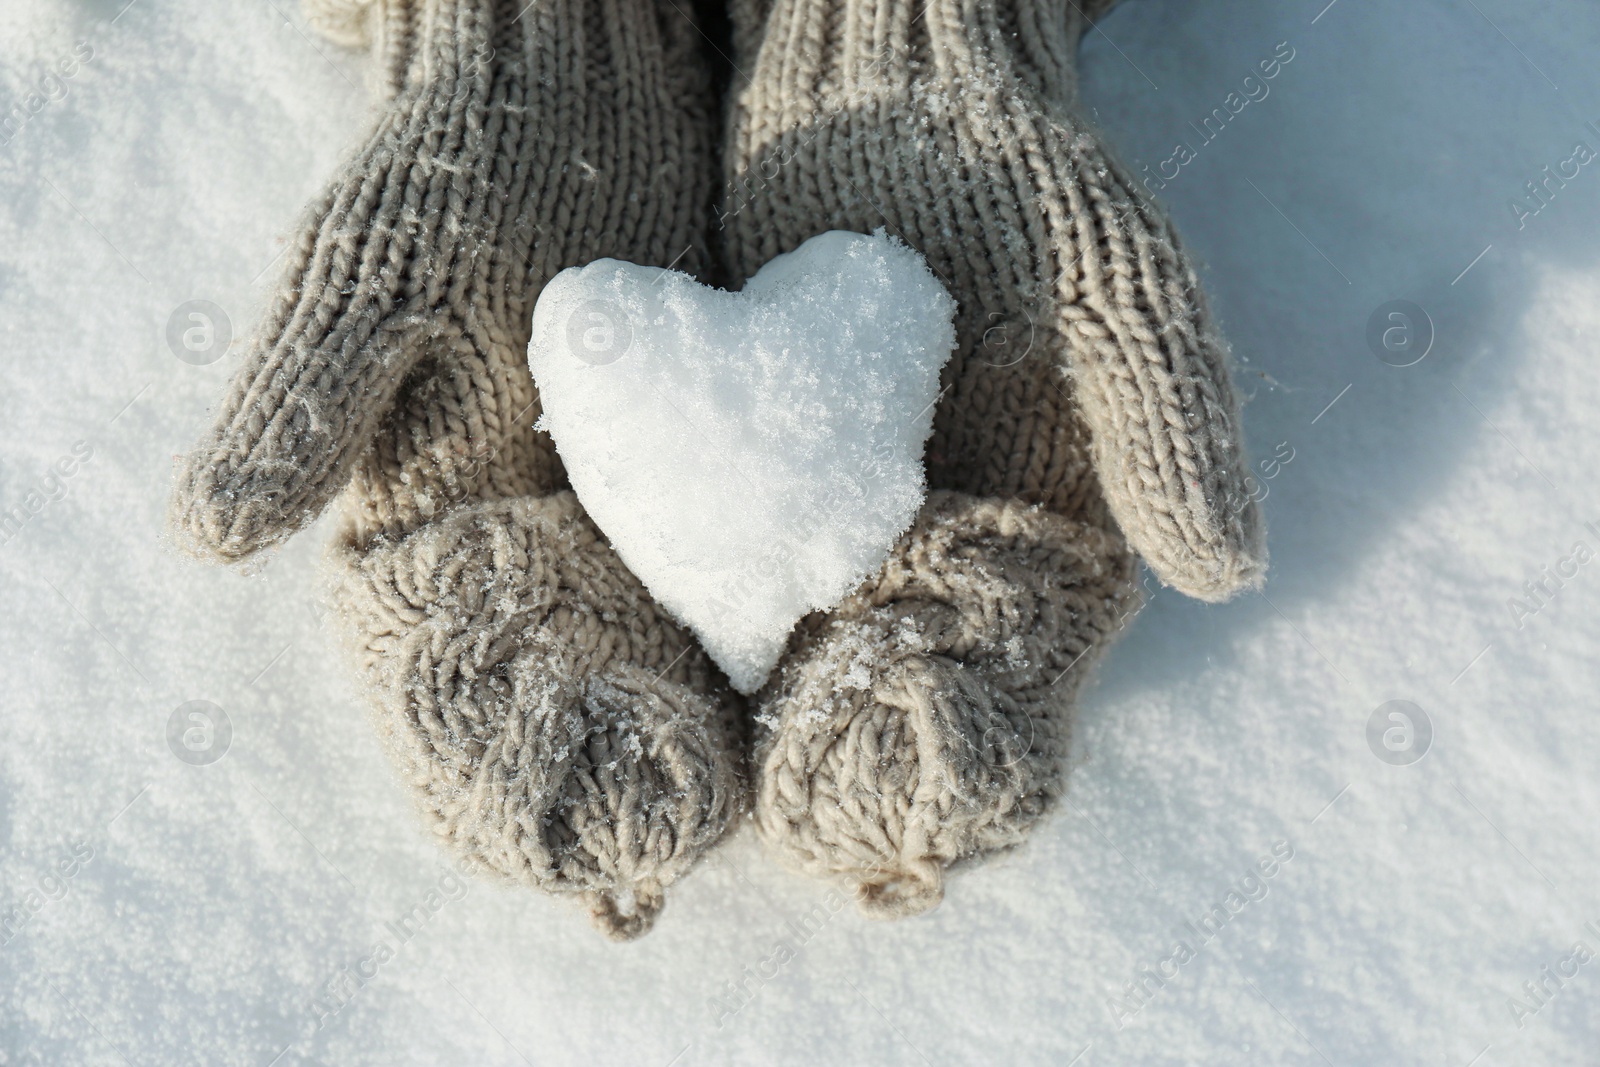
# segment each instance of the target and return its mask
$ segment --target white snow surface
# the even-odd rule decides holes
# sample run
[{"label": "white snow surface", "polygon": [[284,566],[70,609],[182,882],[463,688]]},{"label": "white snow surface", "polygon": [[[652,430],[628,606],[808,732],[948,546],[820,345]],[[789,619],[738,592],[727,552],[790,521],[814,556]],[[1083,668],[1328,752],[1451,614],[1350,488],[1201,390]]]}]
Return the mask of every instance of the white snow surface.
[{"label": "white snow surface", "polygon": [[534,313],[529,358],[549,431],[580,500],[623,560],[667,610],[693,631],[738,691],[753,694],[774,667],[797,620],[812,611],[830,608],[881,565],[897,538],[909,527],[926,494],[922,452],[931,428],[941,369],[953,350],[955,303],[918,253],[881,230],[873,236],[837,231],[819,235],[767,263],[736,293],[703,285],[685,273],[607,259],[560,272],[542,291]]},{"label": "white snow surface", "polygon": [[[1600,922],[1600,568],[1569,563],[1599,517],[1600,170],[1579,163],[1520,224],[1510,201],[1600,138],[1600,7],[1579,1],[1129,0],[1086,39],[1082,99],[1137,171],[1190,142],[1192,157],[1163,190],[1234,345],[1253,456],[1295,455],[1262,481],[1274,563],[1266,591],[1214,608],[1158,591],[1082,698],[1067,799],[1024,849],[950,881],[944,905],[921,919],[881,926],[826,908],[824,887],[781,870],[746,828],[676,888],[653,934],[628,947],[605,944],[569,906],[514,890],[460,883],[415,821],[320,619],[313,578],[323,524],[247,574],[190,565],[161,541],[173,456],[191,445],[239,360],[239,346],[209,366],[179,361],[164,336],[184,301],[214,301],[240,336],[252,323],[298,213],[370,122],[361,61],[315,39],[288,3],[81,0],[0,5],[0,107],[23,101],[81,40],[93,48],[0,150],[1,509],[27,508],[22,527],[0,540],[5,743],[0,749],[0,921],[15,920],[0,949],[0,1063],[54,1065],[613,1064],[1542,1065],[1593,1065],[1600,1042],[1600,962],[1553,981]],[[1436,331],[1428,356],[1408,368],[1381,363],[1365,341],[1373,311],[1396,299],[1423,306]],[[1381,762],[1366,741],[1373,711],[1401,698],[1430,717],[1432,748],[1410,766]],[[195,699],[213,702],[232,726],[227,755],[204,766],[179,761],[166,737],[175,710]],[[1286,40],[1295,56],[1209,144],[1195,130]],[[1243,906],[1173,974],[1173,945],[1231,892]],[[821,906],[827,920],[803,938],[784,925]],[[1137,1013],[1115,1008],[1137,978],[1151,991]],[[316,1009],[331,982],[349,994],[335,1013]],[[389,924],[423,906],[404,940]]]}]

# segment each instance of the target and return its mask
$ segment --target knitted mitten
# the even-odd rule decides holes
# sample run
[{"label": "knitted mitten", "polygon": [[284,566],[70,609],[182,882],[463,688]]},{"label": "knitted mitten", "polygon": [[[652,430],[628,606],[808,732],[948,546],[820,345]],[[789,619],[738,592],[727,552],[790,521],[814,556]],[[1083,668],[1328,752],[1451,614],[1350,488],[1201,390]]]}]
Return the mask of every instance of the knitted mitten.
[{"label": "knitted mitten", "polygon": [[274,544],[308,523],[342,490],[343,521],[330,550],[336,617],[350,639],[386,736],[434,829],[473,863],[546,890],[584,895],[605,931],[622,938],[647,930],[668,885],[720,836],[739,808],[737,720],[723,683],[686,632],[661,613],[575,501],[548,437],[532,428],[541,411],[525,359],[535,298],[554,272],[601,257],[695,269],[714,182],[712,92],[696,29],[670,0],[315,0],[310,14],[338,39],[371,43],[387,103],[369,139],[312,209],[283,280],[211,432],[184,465],[173,500],[172,527],[193,553],[230,562]]},{"label": "knitted mitten", "polygon": [[731,275],[741,277],[821,231],[886,229],[922,252],[959,302],[958,340],[926,458],[930,495],[920,516],[878,575],[832,612],[803,620],[777,673],[762,693],[756,753],[757,823],[765,839],[801,869],[853,881],[869,914],[912,915],[939,902],[945,868],[1017,843],[1059,794],[1072,702],[1086,671],[1136,606],[1134,551],[1168,584],[1208,601],[1260,584],[1266,560],[1260,515],[1244,490],[1239,421],[1220,340],[1169,221],[1140,192],[1076,109],[1075,50],[1089,19],[1111,4],[1068,0],[735,0],[735,65],[747,78],[736,91],[725,157],[724,233]]}]

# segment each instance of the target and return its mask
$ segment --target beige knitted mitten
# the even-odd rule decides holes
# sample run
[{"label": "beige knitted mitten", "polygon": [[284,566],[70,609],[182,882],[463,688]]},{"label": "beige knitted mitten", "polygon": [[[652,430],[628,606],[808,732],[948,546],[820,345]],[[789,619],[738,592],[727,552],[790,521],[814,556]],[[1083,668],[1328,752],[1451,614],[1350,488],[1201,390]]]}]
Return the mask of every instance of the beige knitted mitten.
[{"label": "beige knitted mitten", "polygon": [[745,77],[736,93],[725,157],[723,221],[731,275],[741,277],[820,231],[886,229],[922,252],[959,302],[958,339],[927,454],[930,499],[879,575],[832,612],[805,619],[763,694],[756,750],[756,814],[763,837],[799,869],[853,881],[869,914],[913,915],[939,902],[946,868],[1018,843],[1061,791],[1072,703],[1086,671],[1136,606],[1133,551],[1164,581],[1203,600],[1221,600],[1261,582],[1267,560],[1260,515],[1244,490],[1238,413],[1220,340],[1169,221],[1140,192],[1076,110],[1076,47],[1089,19],[1111,4],[1068,0],[735,0],[735,63]]},{"label": "beige knitted mitten", "polygon": [[531,429],[541,410],[525,360],[533,307],[542,286],[557,270],[603,257],[696,269],[715,179],[713,93],[697,30],[671,0],[315,0],[312,19],[342,41],[371,43],[388,103],[372,134],[318,203],[290,253],[286,276],[210,433],[187,461],[176,488],[171,521],[180,541],[200,556],[234,561],[289,537],[342,492],[343,522],[330,552],[335,606],[374,698],[378,721],[433,828],[471,862],[545,890],[583,895],[606,933],[631,938],[649,927],[667,887],[720,837],[740,808],[739,727],[724,685],[690,636],[661,612],[579,507],[547,436]]}]

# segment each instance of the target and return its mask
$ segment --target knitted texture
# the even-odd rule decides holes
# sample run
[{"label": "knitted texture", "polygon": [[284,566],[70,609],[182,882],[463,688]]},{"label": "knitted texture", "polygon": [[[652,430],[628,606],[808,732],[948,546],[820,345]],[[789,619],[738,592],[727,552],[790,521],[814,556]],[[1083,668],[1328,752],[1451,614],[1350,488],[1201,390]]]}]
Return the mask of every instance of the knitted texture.
[{"label": "knitted texture", "polygon": [[1109,640],[1138,602],[1132,580],[1133,562],[1113,533],[1019,502],[936,490],[877,578],[830,612],[804,621],[778,678],[763,694],[756,810],[761,833],[804,870],[851,877],[864,910],[881,918],[915,914],[940,901],[944,868],[976,855],[1014,846],[1048,809],[1061,788],[1059,768],[1070,741],[1065,705],[1083,677],[1082,664]]},{"label": "knitted texture", "polygon": [[337,541],[334,601],[364,642],[358,651],[363,678],[384,703],[379,727],[438,833],[478,865],[552,891],[582,891],[602,929],[623,938],[642,933],[662,904],[662,891],[719,837],[738,809],[739,790],[732,761],[739,726],[708,662],[687,633],[665,618],[568,491],[541,498],[519,497],[459,509],[399,540],[382,539],[363,551]]},{"label": "knitted texture", "polygon": [[696,28],[671,0],[311,0],[307,13],[338,40],[369,44],[385,104],[370,136],[315,205],[212,430],[181,468],[171,511],[176,539],[201,557],[234,561],[280,541],[310,522],[341,492],[343,521],[330,551],[338,621],[372,690],[376,712],[431,825],[474,863],[545,889],[585,895],[605,932],[624,938],[646,929],[666,887],[722,832],[739,807],[738,748],[725,694],[686,633],[661,614],[580,512],[548,437],[532,429],[541,409],[525,362],[533,305],[543,285],[558,270],[604,257],[696,270],[704,261],[703,232],[715,184],[713,96]]},{"label": "knitted texture", "polygon": [[920,520],[873,582],[825,619],[803,629],[764,694],[756,756],[757,821],[765,838],[801,869],[855,880],[875,914],[906,915],[938,903],[945,867],[1015,843],[1058,793],[1075,689],[1135,603],[1131,547],[1163,581],[1204,600],[1220,600],[1262,581],[1266,559],[1261,515],[1244,490],[1238,407],[1227,378],[1226,351],[1172,228],[1076,111],[1076,47],[1090,20],[1111,5],[1057,0],[735,0],[736,88],[724,155],[723,237],[730,275],[740,278],[819,231],[887,229],[921,251],[958,301],[957,341],[926,459],[932,493]]}]

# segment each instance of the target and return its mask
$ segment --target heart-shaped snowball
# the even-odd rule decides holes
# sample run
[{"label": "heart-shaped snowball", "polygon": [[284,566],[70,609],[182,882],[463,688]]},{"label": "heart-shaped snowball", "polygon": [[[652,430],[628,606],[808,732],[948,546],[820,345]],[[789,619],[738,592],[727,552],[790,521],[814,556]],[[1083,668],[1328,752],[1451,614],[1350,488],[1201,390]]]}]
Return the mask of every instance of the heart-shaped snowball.
[{"label": "heart-shaped snowball", "polygon": [[793,625],[808,612],[831,607],[880,566],[900,534],[910,526],[926,492],[921,452],[931,430],[941,368],[954,348],[954,302],[916,251],[891,238],[836,231],[821,235],[768,263],[737,294],[704,286],[685,274],[606,259],[563,271],[546,285],[535,309],[528,360],[544,406],[540,426],[551,434],[579,499],[623,560],[670,613],[694,632],[741,693],[757,691],[779,658]]}]

